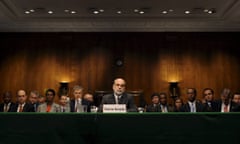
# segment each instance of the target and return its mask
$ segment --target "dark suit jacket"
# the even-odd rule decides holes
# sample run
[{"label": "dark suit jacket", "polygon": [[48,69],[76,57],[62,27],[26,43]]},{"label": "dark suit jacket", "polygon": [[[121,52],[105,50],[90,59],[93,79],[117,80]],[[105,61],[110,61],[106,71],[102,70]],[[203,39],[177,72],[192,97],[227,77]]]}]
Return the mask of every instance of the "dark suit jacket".
[{"label": "dark suit jacket", "polygon": [[34,110],[36,113],[39,105],[39,103],[36,103],[32,104],[32,103],[31,104],[34,108]]},{"label": "dark suit jacket", "polygon": [[[218,112],[218,105],[216,101],[211,101],[207,103],[203,103],[202,106],[203,104],[203,111],[206,112]],[[208,104],[209,103],[211,104]]]},{"label": "dark suit jacket", "polygon": [[[135,104],[134,101],[133,97],[129,94],[125,93],[124,92],[119,101],[119,104],[126,104],[127,110],[129,112],[137,112],[137,109]],[[103,104],[116,104],[116,103],[115,99],[114,94],[106,94],[108,95],[104,95],[101,102],[100,107],[99,111],[100,109],[101,113],[103,109]]]},{"label": "dark suit jacket", "polygon": [[[237,104],[233,102],[230,102],[230,112],[239,112],[240,110],[240,106]],[[217,106],[217,112],[221,112],[222,100],[216,100]]]},{"label": "dark suit jacket", "polygon": [[[26,103],[25,104],[23,108],[23,111],[21,112],[36,112],[34,110],[34,106],[33,108],[32,104]],[[11,111],[12,112],[17,112],[18,106],[19,104],[18,103],[16,104],[15,105]]]},{"label": "dark suit jacket", "polygon": [[[190,107],[188,103],[185,103],[180,109],[181,112],[190,112]],[[203,112],[203,106],[200,102],[196,101],[196,112]]]},{"label": "dark suit jacket", "polygon": [[[14,107],[15,107],[16,104],[12,102],[11,102],[10,106],[8,110],[8,112],[12,112]],[[3,112],[4,110],[4,103],[1,103],[0,106],[0,112]]]},{"label": "dark suit jacket", "polygon": [[[70,110],[71,112],[75,112],[75,99],[74,99],[70,101]],[[81,103],[82,101],[82,105],[86,105],[87,107],[87,112],[90,112],[90,102],[86,101],[87,100],[82,99]]]},{"label": "dark suit jacket", "polygon": [[153,105],[155,104],[150,104],[152,105],[148,105],[146,109],[146,112],[161,112],[162,111],[161,108],[160,104],[159,104],[155,106]]},{"label": "dark suit jacket", "polygon": [[[152,103],[151,105],[148,105],[146,109],[146,112],[162,112],[161,104],[159,104],[156,106],[155,107]],[[172,112],[173,110],[173,108],[171,106],[167,105],[166,106],[168,112]]]}]

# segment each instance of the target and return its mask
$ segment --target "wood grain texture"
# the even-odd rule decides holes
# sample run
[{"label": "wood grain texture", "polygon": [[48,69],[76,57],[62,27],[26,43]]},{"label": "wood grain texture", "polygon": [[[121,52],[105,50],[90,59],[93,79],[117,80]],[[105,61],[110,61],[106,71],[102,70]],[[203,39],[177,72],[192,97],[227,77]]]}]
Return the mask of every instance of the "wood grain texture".
[{"label": "wood grain texture", "polygon": [[[239,38],[239,33],[0,33],[0,39],[1,52],[0,55],[0,70],[2,83],[0,85],[0,94],[10,89],[14,94],[18,89],[33,90],[39,90],[42,95],[47,88],[52,88],[58,90],[60,81],[70,81],[70,89],[77,84],[83,86],[86,91],[105,90],[111,90],[112,81],[116,77],[122,77],[126,79],[127,83],[127,89],[131,91],[142,90],[147,103],[151,103],[150,96],[153,92],[168,92],[170,81],[178,81],[181,92],[181,97],[185,100],[185,92],[187,87],[193,87],[197,89],[198,93],[198,99],[202,99],[202,89],[209,87],[215,90],[215,97],[219,98],[220,92],[222,88],[226,87],[230,88],[233,92],[239,90],[240,70],[240,55],[238,51],[240,45]],[[116,66],[115,60],[120,58],[123,62],[123,66]],[[171,103],[170,97],[168,102]]]}]

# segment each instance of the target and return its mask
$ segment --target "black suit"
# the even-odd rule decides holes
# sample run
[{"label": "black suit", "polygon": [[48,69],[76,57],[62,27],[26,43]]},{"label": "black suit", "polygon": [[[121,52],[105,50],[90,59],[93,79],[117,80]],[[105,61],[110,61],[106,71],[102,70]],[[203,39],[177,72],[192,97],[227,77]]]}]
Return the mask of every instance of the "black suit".
[{"label": "black suit", "polygon": [[[90,112],[90,102],[83,99],[81,101],[81,105],[86,105],[87,107],[87,112]],[[71,100],[70,103],[70,112],[75,112],[75,99],[73,100]]]},{"label": "black suit", "polygon": [[[120,98],[118,103],[121,104],[126,104],[127,111],[130,112],[137,112],[137,109],[135,103],[134,105],[134,100],[132,96],[129,94],[125,93],[124,92]],[[103,104],[116,104],[116,103],[115,99],[114,94],[106,94],[108,95],[104,95],[101,102],[100,106],[100,110],[102,113],[103,108]]]},{"label": "black suit", "polygon": [[[191,110],[190,111],[190,107],[189,103],[187,103],[183,105],[180,109],[181,112],[190,112]],[[203,106],[200,102],[196,101],[196,112],[203,112]]]},{"label": "black suit", "polygon": [[218,103],[215,101],[208,101],[210,102],[203,103],[203,111],[206,112],[218,112]]},{"label": "black suit", "polygon": [[149,105],[148,105],[146,109],[146,112],[161,112],[162,111],[161,108],[160,104],[155,105],[153,104]]},{"label": "black suit", "polygon": [[[28,103],[25,103],[24,107],[23,108],[22,112],[35,112],[34,109],[33,105]],[[12,112],[17,112],[19,104],[17,103],[13,108],[11,111]]]},{"label": "black suit", "polygon": [[[232,112],[239,112],[240,110],[240,106],[237,104],[233,102],[228,103],[230,104],[230,108],[229,111]],[[222,100],[216,100],[217,106],[217,112],[221,112],[222,108]]]},{"label": "black suit", "polygon": [[[10,106],[8,110],[8,112],[12,112],[14,107],[15,107],[16,104],[12,102],[11,102]],[[4,105],[6,104],[2,103],[0,105],[0,112],[4,112]]]}]

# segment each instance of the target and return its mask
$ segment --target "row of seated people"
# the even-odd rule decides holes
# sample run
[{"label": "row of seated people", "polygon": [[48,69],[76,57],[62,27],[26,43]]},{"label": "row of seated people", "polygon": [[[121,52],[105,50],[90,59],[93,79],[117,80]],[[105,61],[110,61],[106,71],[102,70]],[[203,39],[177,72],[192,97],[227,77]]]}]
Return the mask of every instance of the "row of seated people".
[{"label": "row of seated people", "polygon": [[203,95],[203,100],[198,100],[196,99],[197,93],[196,89],[192,88],[188,88],[186,94],[187,98],[187,102],[185,104],[182,99],[178,97],[174,99],[174,103],[173,106],[167,104],[167,97],[166,93],[159,93],[161,94],[156,93],[152,94],[151,98],[152,102],[152,104],[147,106],[146,108],[146,112],[239,112],[240,110],[240,93],[234,93],[231,97],[231,94],[230,89],[225,88],[221,93],[221,99],[215,100],[214,99],[214,91],[210,88],[205,88],[202,93]]},{"label": "row of seated people", "polygon": [[[74,99],[69,101],[69,97],[66,94],[62,93],[59,98],[59,103],[54,103],[54,98],[56,94],[53,89],[48,89],[45,93],[45,101],[40,100],[44,97],[39,97],[39,94],[35,91],[30,92],[29,101],[31,102],[27,102],[27,93],[23,90],[19,90],[17,93],[17,103],[13,103],[11,100],[12,95],[8,92],[3,95],[4,102],[0,106],[0,111],[3,112],[90,112],[92,106],[96,111],[93,101],[93,97],[90,93],[83,96],[83,88],[80,86],[74,86],[72,92]],[[240,112],[240,93],[235,93],[231,99],[231,93],[229,89],[223,89],[220,100],[214,100],[214,91],[209,88],[204,89],[203,92],[204,99],[201,101],[196,100],[197,93],[196,89],[192,88],[188,88],[186,93],[188,101],[184,104],[181,98],[176,98],[173,106],[167,105],[167,95],[164,93],[155,93],[151,96],[152,104],[144,106],[144,111],[149,112]],[[98,109],[99,113],[103,111],[103,104],[125,104],[128,112],[137,112],[138,110],[135,104],[132,96],[126,93],[126,81],[122,78],[116,78],[113,82],[112,88],[114,93],[103,96],[101,103]]]},{"label": "row of seated people", "polygon": [[[93,95],[89,93],[84,94],[83,96],[83,87],[76,85],[78,86],[74,86],[73,91],[74,99],[72,100],[71,101],[66,93],[61,93],[59,97],[59,102],[57,103],[54,102],[55,97],[56,93],[55,90],[51,89],[46,90],[45,94],[45,98],[44,96],[40,96],[38,91],[31,91],[28,97],[25,91],[20,89],[17,93],[17,101],[15,104],[12,100],[12,96],[11,92],[5,92],[3,95],[3,103],[0,104],[0,112],[81,112],[82,110],[87,111],[85,112],[90,111],[90,106],[93,105]],[[79,106],[86,106],[85,109],[80,109]]]}]

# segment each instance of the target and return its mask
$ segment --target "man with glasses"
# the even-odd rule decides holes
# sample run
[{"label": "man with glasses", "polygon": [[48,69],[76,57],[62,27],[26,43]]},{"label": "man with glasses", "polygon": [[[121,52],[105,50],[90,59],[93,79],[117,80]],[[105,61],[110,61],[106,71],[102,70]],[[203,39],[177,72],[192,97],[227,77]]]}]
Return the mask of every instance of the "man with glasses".
[{"label": "man with glasses", "polygon": [[104,96],[103,96],[100,107],[100,111],[103,111],[103,105],[106,104],[126,104],[126,108],[128,112],[136,112],[137,110],[136,105],[135,105],[133,97],[125,92],[126,88],[126,83],[124,79],[122,78],[116,78],[112,86],[113,92],[113,94],[108,94]]}]

